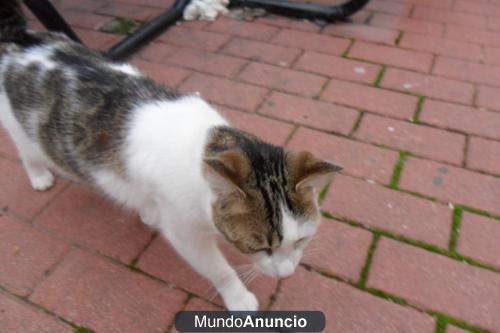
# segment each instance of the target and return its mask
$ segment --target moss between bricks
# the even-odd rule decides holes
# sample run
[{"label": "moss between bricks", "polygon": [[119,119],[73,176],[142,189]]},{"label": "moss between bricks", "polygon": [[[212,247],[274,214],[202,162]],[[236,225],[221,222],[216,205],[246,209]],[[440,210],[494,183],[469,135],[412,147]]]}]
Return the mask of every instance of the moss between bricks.
[{"label": "moss between bricks", "polygon": [[420,115],[423,108],[423,105],[426,99],[426,97],[424,96],[419,96],[418,98],[417,107],[415,112],[412,118],[412,122],[419,123],[420,121]]},{"label": "moss between bricks", "polygon": [[369,270],[370,270],[374,254],[380,238],[380,234],[374,234],[373,237],[372,241],[370,245],[366,260],[360,275],[360,278],[358,283],[358,287],[361,288],[365,288],[367,279],[368,279]]},{"label": "moss between bricks", "polygon": [[94,331],[88,328],[84,327],[77,327],[74,329],[74,333],[95,333]]},{"label": "moss between bricks", "polygon": [[473,259],[460,254],[451,252],[447,249],[442,248],[422,241],[416,240],[392,233],[385,230],[361,224],[361,223],[343,218],[334,217],[330,212],[322,211],[321,213],[323,217],[343,223],[347,224],[351,226],[364,229],[369,231],[376,235],[383,236],[410,245],[441,255],[469,264],[469,265],[488,270],[496,273],[500,273],[500,269],[498,268],[489,266]]},{"label": "moss between bricks", "polygon": [[98,30],[102,32],[120,35],[129,35],[133,33],[138,27],[138,23],[132,20],[124,18],[116,18],[113,20],[108,22],[99,28]]},{"label": "moss between bricks", "polygon": [[396,164],[394,169],[392,178],[390,182],[389,187],[392,189],[398,189],[399,183],[404,165],[404,164],[406,160],[410,155],[410,153],[405,151],[401,151],[403,152],[400,152],[400,156],[398,161]]},{"label": "moss between bricks", "polygon": [[450,235],[449,246],[448,248],[450,252],[456,254],[456,247],[458,242],[459,230],[461,222],[463,211],[464,210],[460,207],[455,207],[453,212],[452,229]]},{"label": "moss between bricks", "polygon": [[381,65],[381,69],[380,69],[379,73],[378,73],[373,85],[376,87],[379,87],[382,80],[384,74],[386,70],[386,65]]}]

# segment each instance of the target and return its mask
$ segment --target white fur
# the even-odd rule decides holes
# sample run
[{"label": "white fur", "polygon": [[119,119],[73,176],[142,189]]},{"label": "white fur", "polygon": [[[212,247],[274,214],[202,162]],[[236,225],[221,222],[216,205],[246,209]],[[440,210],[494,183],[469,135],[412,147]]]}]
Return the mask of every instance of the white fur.
[{"label": "white fur", "polygon": [[137,76],[141,75],[140,71],[134,67],[128,64],[110,64],[109,67],[117,71],[119,71],[130,75]]},{"label": "white fur", "polygon": [[314,234],[321,220],[299,221],[282,206],[282,221],[283,239],[279,248],[273,252],[270,256],[264,253],[258,253],[254,255],[254,260],[258,269],[263,273],[269,276],[280,278],[288,277],[294,272],[301,259],[303,250]]},{"label": "white fur", "polygon": [[225,14],[229,13],[227,7],[229,3],[229,0],[192,0],[188,6],[184,9],[183,18],[186,20],[206,20],[211,21],[215,20],[219,13]]},{"label": "white fur", "polygon": [[[229,264],[217,246],[217,238],[221,235],[212,222],[211,204],[215,197],[209,184],[202,174],[202,168],[204,148],[209,132],[214,126],[227,125],[226,121],[212,108],[198,96],[188,96],[175,101],[153,102],[138,106],[132,112],[132,118],[125,146],[125,176],[110,169],[93,170],[92,177],[103,192],[120,204],[138,211],[143,221],[161,232],[178,252],[197,272],[210,281],[219,292],[229,310],[258,310],[258,302],[254,294],[249,291]],[[37,190],[46,190],[52,186],[54,178],[50,170],[61,173],[37,142],[30,140],[14,116],[2,82],[0,83],[0,120],[15,142],[33,188]],[[287,212],[283,210],[283,221],[284,239],[282,245],[272,256],[256,255],[254,259],[258,267],[266,274],[278,277],[288,276],[293,272],[300,259],[302,248],[296,245],[297,239],[311,236],[317,223],[297,221]],[[54,66],[47,58],[50,53],[41,48],[22,57],[21,64],[26,65],[32,62],[38,62],[48,69]],[[131,75],[138,75],[133,67],[118,64],[115,68]],[[0,73],[6,64],[0,63]]]}]

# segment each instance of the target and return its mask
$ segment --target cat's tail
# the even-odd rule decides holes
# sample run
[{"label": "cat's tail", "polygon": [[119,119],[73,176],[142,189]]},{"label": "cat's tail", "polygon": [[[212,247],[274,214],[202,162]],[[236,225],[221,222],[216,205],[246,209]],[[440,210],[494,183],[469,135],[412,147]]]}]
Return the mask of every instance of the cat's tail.
[{"label": "cat's tail", "polygon": [[18,43],[23,41],[26,37],[27,33],[26,34],[27,25],[26,20],[21,9],[20,2],[17,0],[2,0],[2,4],[0,7],[0,43]]}]

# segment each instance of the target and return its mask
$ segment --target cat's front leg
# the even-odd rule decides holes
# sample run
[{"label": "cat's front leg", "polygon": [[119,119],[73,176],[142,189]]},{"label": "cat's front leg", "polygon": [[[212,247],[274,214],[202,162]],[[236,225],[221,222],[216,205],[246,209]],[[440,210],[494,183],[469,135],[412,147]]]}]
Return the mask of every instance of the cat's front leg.
[{"label": "cat's front leg", "polygon": [[163,233],[177,251],[196,271],[211,282],[223,298],[226,308],[230,311],[258,311],[258,301],[254,294],[250,292],[242,282],[234,270],[230,265],[218,247],[214,238],[207,234],[199,231],[177,230],[171,230],[177,227],[171,225]]}]

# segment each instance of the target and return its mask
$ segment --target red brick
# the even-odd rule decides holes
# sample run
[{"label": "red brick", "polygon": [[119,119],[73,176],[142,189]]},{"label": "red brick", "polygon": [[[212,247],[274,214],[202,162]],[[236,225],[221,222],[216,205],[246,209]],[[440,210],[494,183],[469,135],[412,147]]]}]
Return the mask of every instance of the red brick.
[{"label": "red brick", "polygon": [[[207,302],[199,298],[193,297],[188,302],[183,310],[184,311],[223,311],[223,308]],[[168,332],[173,333],[179,333],[175,326]]]},{"label": "red brick", "polygon": [[158,7],[163,9],[164,10],[174,4],[174,0],[113,0],[116,2],[125,3],[129,4],[146,6],[153,7]]},{"label": "red brick", "polygon": [[463,329],[459,328],[455,326],[448,325],[447,328],[446,333],[466,333],[470,332]]},{"label": "red brick", "polygon": [[48,279],[39,285],[31,297],[32,301],[80,326],[86,327],[98,332],[118,332],[122,333],[131,332],[164,332],[173,321],[175,313],[180,309],[187,296],[182,292],[168,287],[158,282],[101,258],[81,251],[75,250],[69,254]]},{"label": "red brick", "polygon": [[225,108],[219,108],[223,116],[230,121],[233,126],[256,135],[263,140],[272,144],[279,145],[283,145],[293,129],[293,125],[287,124],[282,122],[257,115]]},{"label": "red brick", "polygon": [[54,333],[52,332],[69,333],[74,332],[71,327],[39,310],[17,299],[2,292],[0,292],[0,309],[2,329],[4,332],[35,333]]},{"label": "red brick", "polygon": [[99,252],[115,258],[129,264],[140,252],[151,238],[151,231],[136,217],[134,212],[125,212],[106,199],[86,189],[72,186],[45,210],[35,222],[58,234]]},{"label": "red brick", "polygon": [[410,33],[405,33],[399,44],[400,47],[416,50],[429,52],[442,55],[469,60],[481,61],[482,57],[482,51],[480,46],[476,44],[467,43],[438,38]]},{"label": "red brick", "polygon": [[72,10],[79,11],[94,12],[108,3],[100,0],[65,0],[61,2],[58,2],[56,6],[58,10]]},{"label": "red brick", "polygon": [[273,38],[272,42],[277,44],[300,48],[306,50],[315,51],[337,55],[342,55],[351,43],[348,39],[328,36],[315,33],[303,32],[295,31],[286,29],[283,29]]},{"label": "red brick", "polygon": [[372,12],[364,9],[362,9],[358,11],[350,16],[349,15],[348,21],[354,24],[364,24],[368,21],[372,14]]},{"label": "red brick", "polygon": [[477,83],[488,84],[496,86],[500,86],[500,67],[468,62],[456,59],[438,57],[435,65],[433,69],[433,73],[443,76],[460,80],[463,80]]},{"label": "red brick", "polygon": [[467,256],[495,266],[500,267],[500,256],[497,255],[500,251],[498,240],[500,237],[500,221],[499,221],[465,212],[464,211],[459,231],[459,235],[457,247],[457,252]]},{"label": "red brick", "polygon": [[195,73],[186,81],[180,87],[182,91],[189,92],[200,91],[202,95],[213,102],[222,104],[228,106],[242,109],[252,111],[259,105],[264,98],[267,92],[267,90],[263,88],[212,76]]},{"label": "red brick", "polygon": [[39,231],[30,226],[8,217],[0,215],[0,260],[2,264],[0,267],[0,285],[10,291],[21,296],[25,296],[31,293],[33,289],[45,276],[62,258],[69,249],[68,244],[50,237],[46,234]]},{"label": "red brick", "polygon": [[412,117],[416,109],[418,99],[417,97],[368,86],[332,79],[320,97],[324,100],[352,107],[358,109],[364,110],[392,117],[403,119],[408,119]]},{"label": "red brick", "polygon": [[375,27],[366,25],[356,24],[333,24],[335,25],[330,25],[324,28],[323,32],[327,34],[373,42],[394,45],[396,40],[400,33],[396,30]]},{"label": "red brick", "polygon": [[114,2],[112,2],[100,8],[95,12],[100,14],[104,14],[112,16],[129,18],[140,21],[147,21],[157,16],[163,12],[163,9],[150,7],[127,4]]},{"label": "red brick", "polygon": [[408,307],[399,306],[389,301],[374,296],[343,283],[305,270],[301,268],[294,276],[283,281],[281,291],[272,308],[274,310],[296,310],[300,311],[311,310],[322,311],[326,317],[326,327],[325,332],[334,333],[348,332],[353,333],[364,333],[368,332],[387,333],[403,332],[412,333],[419,333],[434,332],[435,321],[432,317]]},{"label": "red brick", "polygon": [[406,299],[411,303],[423,308],[441,312],[493,331],[499,330],[498,310],[500,306],[500,298],[491,295],[498,295],[498,287],[500,283],[500,275],[421,249],[392,240],[382,238],[375,253],[367,284],[368,286],[383,290]]},{"label": "red brick", "polygon": [[497,17],[487,17],[488,22],[487,23],[488,28],[492,30],[500,31],[500,22]]},{"label": "red brick", "polygon": [[189,76],[191,72],[187,70],[181,68],[140,60],[135,60],[131,63],[136,66],[143,72],[148,76],[152,78],[156,81],[167,86],[172,87],[176,87]]},{"label": "red brick", "polygon": [[[176,25],[181,26],[187,28],[196,29],[200,29],[202,30],[206,28],[211,22],[207,21],[182,21],[182,20],[176,22]],[[136,0],[139,1],[141,0]],[[164,0],[159,0],[162,1]]]},{"label": "red brick", "polygon": [[194,49],[184,48],[178,48],[178,50],[168,57],[166,61],[175,65],[190,68],[202,72],[225,76],[230,76],[238,72],[247,61],[224,55]]},{"label": "red brick", "polygon": [[409,151],[418,155],[455,164],[460,164],[463,160],[463,150],[465,143],[465,137],[462,135],[415,124],[373,115],[366,115],[363,119],[359,128],[356,132],[355,136],[362,140],[394,148],[400,150]]},{"label": "red brick", "polygon": [[172,44],[210,51],[216,51],[230,39],[229,35],[196,29],[190,29],[178,26],[176,26],[169,29],[164,33],[158,37],[159,41],[168,42]]},{"label": "red brick", "polygon": [[500,111],[500,89],[498,88],[491,87],[485,86],[480,86],[477,98],[477,103],[478,105],[498,111]]},{"label": "red brick", "polygon": [[250,83],[264,86],[270,88],[291,93],[299,94],[308,97],[314,97],[318,96],[322,88],[326,82],[326,78],[311,74],[264,64],[255,63],[251,63],[240,73],[239,77],[244,81]]},{"label": "red brick", "polygon": [[500,133],[498,130],[500,127],[500,113],[492,112],[456,104],[441,102],[433,100],[426,100],[421,111],[419,118],[421,122],[434,125],[446,129],[451,129],[475,135],[488,137],[500,140]]},{"label": "red brick", "polygon": [[441,23],[411,18],[397,16],[380,13],[376,13],[370,21],[370,25],[379,27],[392,29],[419,33],[432,36],[442,36],[444,29],[444,25]]},{"label": "red brick", "polygon": [[[444,23],[461,25],[465,26],[478,28],[482,28],[486,27],[486,21],[485,17],[477,15],[473,15],[464,13],[455,12],[447,10],[442,10],[425,6],[416,5],[412,15],[412,16],[416,18],[427,20],[440,22]],[[435,3],[439,2],[433,1]]]},{"label": "red brick", "polygon": [[176,52],[179,48],[176,46],[170,44],[156,43],[152,43],[143,49],[140,53],[140,57],[146,60],[149,60],[153,62],[160,63],[165,63],[168,57]]},{"label": "red brick", "polygon": [[62,14],[65,20],[73,27],[77,27],[87,29],[96,30],[107,22],[111,21],[112,19],[111,17],[107,16],[98,15],[81,11],[66,10]]},{"label": "red brick", "polygon": [[268,25],[258,24],[226,18],[221,17],[209,26],[208,25],[208,30],[218,32],[225,33],[238,36],[262,41],[267,41],[271,39],[276,33],[280,29]]},{"label": "red brick", "polygon": [[419,5],[421,6],[425,6],[433,8],[444,9],[449,9],[451,8],[453,4],[453,0],[442,0],[438,1],[432,0],[396,0],[394,1],[402,2]]},{"label": "red brick", "polygon": [[14,144],[6,130],[2,127],[0,127],[0,155],[8,158],[16,160],[19,158],[18,155],[16,148]]},{"label": "red brick", "polygon": [[4,209],[24,219],[31,219],[38,213],[63,189],[68,185],[58,178],[55,187],[47,191],[41,192],[33,190],[24,169],[20,164],[4,159],[0,159],[0,210]]},{"label": "red brick", "polygon": [[467,159],[467,167],[470,168],[475,169],[494,174],[500,175],[500,142],[496,141],[492,141],[480,138],[472,137],[469,142],[468,148]]},{"label": "red brick", "polygon": [[[166,241],[161,238],[157,238],[142,256],[139,262],[139,268],[161,279],[199,296],[214,302],[219,305],[222,305],[222,300],[210,283],[195,272],[183,259],[179,257]],[[254,292],[259,300],[259,305],[261,309],[266,307],[269,301],[270,297],[274,292],[277,284],[277,280],[260,275],[247,286],[250,291]],[[248,259],[236,252],[237,250],[227,247],[223,247],[229,262],[236,266],[248,263]],[[172,267],[177,268],[172,271]]]},{"label": "red brick", "polygon": [[486,47],[485,48],[485,63],[496,65],[500,66],[500,48]]},{"label": "red brick", "polygon": [[75,28],[74,30],[79,37],[86,46],[92,48],[102,50],[106,50],[119,41],[123,37],[119,36],[86,29]]},{"label": "red brick", "polygon": [[323,209],[337,216],[358,222],[364,225],[384,230],[445,248],[447,247],[452,217],[452,212],[447,206],[429,201],[360,180],[344,176],[336,176],[323,205]]},{"label": "red brick", "polygon": [[306,99],[290,95],[274,92],[266,101],[261,108],[259,112],[278,118],[328,131],[337,132],[345,135],[349,134],[359,116],[359,112],[352,109],[323,102]]},{"label": "red brick", "polygon": [[384,87],[440,99],[463,103],[471,103],[474,89],[472,84],[435,76],[428,75],[392,68],[388,68],[383,77],[381,85]]},{"label": "red brick", "polygon": [[290,142],[287,146],[291,149],[300,150],[306,150],[310,151],[319,157],[335,162],[344,167],[344,173],[360,177],[371,179],[381,183],[389,183],[393,172],[393,168],[399,156],[396,152],[387,150],[370,145],[323,133],[303,128],[300,128],[293,136]]},{"label": "red brick", "polygon": [[239,38],[233,38],[220,52],[228,54],[253,60],[259,62],[264,62],[285,67],[289,67],[302,51],[296,48],[283,47],[257,41]]},{"label": "red brick", "polygon": [[397,15],[403,17],[408,15],[411,9],[411,5],[404,3],[400,3],[393,1],[378,0],[374,1],[369,1],[364,9],[372,11],[385,13]]},{"label": "red brick", "polygon": [[433,57],[431,54],[404,50],[397,48],[362,42],[355,42],[349,53],[349,57],[357,58],[399,67],[425,72],[429,72],[432,63]]},{"label": "red brick", "polygon": [[500,5],[496,5],[491,3],[481,2],[477,2],[457,0],[454,6],[454,10],[460,12],[474,13],[475,14],[493,16],[500,16]]},{"label": "red brick", "polygon": [[298,20],[285,17],[281,16],[270,15],[265,17],[260,17],[253,23],[265,24],[277,27],[290,29],[303,31],[314,32],[319,32],[321,28],[320,26],[312,22],[305,20]]},{"label": "red brick", "polygon": [[498,32],[486,30],[460,26],[456,25],[448,25],[445,36],[450,39],[455,40],[481,44],[485,44],[487,46],[493,46],[500,47],[500,40],[498,37]]},{"label": "red brick", "polygon": [[366,83],[373,83],[375,80],[381,66],[358,61],[346,59],[339,57],[306,51],[295,65],[296,68],[301,70],[308,71],[335,78]]},{"label": "red brick", "polygon": [[321,224],[313,240],[304,251],[302,262],[320,271],[342,277],[353,282],[357,282],[359,278],[365,262],[372,239],[372,234],[369,232],[360,228],[352,227],[342,223],[327,220]]},{"label": "red brick", "polygon": [[430,161],[422,160],[414,158],[410,158],[406,162],[400,182],[400,187],[407,190],[424,194],[441,200],[458,204],[464,204],[468,206],[488,211],[495,214],[500,214],[500,207],[499,203],[500,195],[500,179],[459,168],[445,165]]}]

